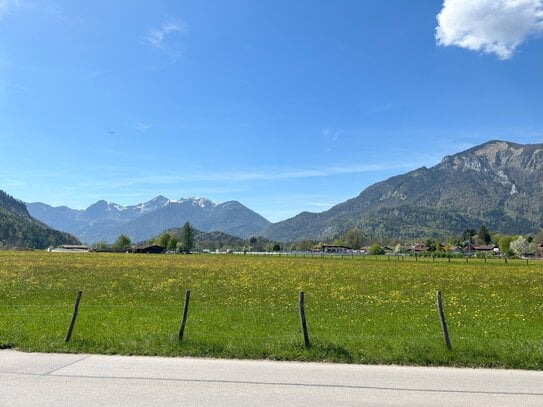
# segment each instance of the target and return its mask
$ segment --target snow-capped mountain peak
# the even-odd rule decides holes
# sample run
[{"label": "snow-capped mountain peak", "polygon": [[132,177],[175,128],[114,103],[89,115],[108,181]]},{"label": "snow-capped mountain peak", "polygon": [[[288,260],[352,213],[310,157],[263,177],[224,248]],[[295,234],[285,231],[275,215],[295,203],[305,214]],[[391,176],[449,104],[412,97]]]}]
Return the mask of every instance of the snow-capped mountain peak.
[{"label": "snow-capped mountain peak", "polygon": [[189,197],[187,198],[181,198],[176,202],[181,203],[183,203],[188,202],[196,206],[198,206],[202,208],[212,208],[218,205],[218,203],[203,197]]},{"label": "snow-capped mountain peak", "polygon": [[156,210],[169,204],[171,201],[170,199],[163,196],[159,195],[147,202],[138,204],[131,208],[135,208],[138,212],[142,213]]}]

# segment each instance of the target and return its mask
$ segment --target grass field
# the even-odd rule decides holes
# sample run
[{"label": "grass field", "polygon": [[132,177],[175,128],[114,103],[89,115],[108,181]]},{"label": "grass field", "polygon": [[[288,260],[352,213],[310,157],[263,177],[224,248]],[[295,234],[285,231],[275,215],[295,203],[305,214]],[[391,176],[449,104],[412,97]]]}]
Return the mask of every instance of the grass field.
[{"label": "grass field", "polygon": [[[471,260],[468,264],[460,260],[414,260],[399,261],[382,258],[297,258],[232,255],[190,255],[74,254],[0,251],[0,347],[12,347],[28,351],[108,353],[154,355],[185,355],[219,357],[259,358],[367,363],[472,366],[543,369],[543,262],[536,263]],[[444,346],[435,305],[435,291],[441,289],[453,349],[449,352]],[[297,311],[298,290],[305,290],[306,315],[311,348],[304,348]],[[64,342],[77,290],[84,290],[78,318],[71,342]],[[192,291],[184,342],[177,339],[185,289]]]}]

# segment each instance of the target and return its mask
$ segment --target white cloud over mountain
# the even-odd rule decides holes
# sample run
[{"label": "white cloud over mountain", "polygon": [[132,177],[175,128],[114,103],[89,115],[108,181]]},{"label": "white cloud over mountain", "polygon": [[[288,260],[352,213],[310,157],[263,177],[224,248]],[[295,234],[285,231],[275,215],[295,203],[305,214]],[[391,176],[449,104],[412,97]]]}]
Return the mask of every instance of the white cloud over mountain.
[{"label": "white cloud over mountain", "polygon": [[501,59],[508,59],[512,57],[517,47],[530,36],[543,33],[543,0],[445,0],[441,11],[437,16],[438,24],[435,35],[438,44],[444,46],[458,46],[469,50],[495,54]]}]

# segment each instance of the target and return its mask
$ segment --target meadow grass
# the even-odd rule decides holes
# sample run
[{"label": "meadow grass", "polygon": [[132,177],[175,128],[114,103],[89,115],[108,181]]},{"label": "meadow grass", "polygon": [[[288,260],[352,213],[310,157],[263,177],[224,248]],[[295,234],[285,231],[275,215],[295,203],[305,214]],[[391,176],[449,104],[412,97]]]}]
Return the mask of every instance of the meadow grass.
[{"label": "meadow grass", "polygon": [[[426,259],[399,261],[382,256],[378,258],[262,257],[245,255],[151,255],[90,253],[80,254],[0,251],[0,348],[12,347],[27,351],[219,357],[371,363],[543,369],[543,262],[474,261]],[[435,306],[435,292],[441,289],[453,350],[445,349]],[[304,349],[297,309],[297,297],[300,290],[305,292],[306,314],[311,348]],[[71,342],[64,342],[77,290],[84,290],[78,318]],[[180,342],[177,337],[185,289],[192,291],[184,340]]]}]

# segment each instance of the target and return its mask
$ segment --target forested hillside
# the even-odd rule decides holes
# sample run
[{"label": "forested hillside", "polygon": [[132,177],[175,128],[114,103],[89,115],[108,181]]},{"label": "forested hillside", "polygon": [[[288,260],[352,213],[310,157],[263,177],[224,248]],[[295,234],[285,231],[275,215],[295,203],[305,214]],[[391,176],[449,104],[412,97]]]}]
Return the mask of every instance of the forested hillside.
[{"label": "forested hillside", "polygon": [[69,234],[57,231],[34,219],[28,213],[25,204],[0,190],[0,247],[6,247],[45,248],[49,246],[55,246],[63,244],[80,244],[79,240]]}]

